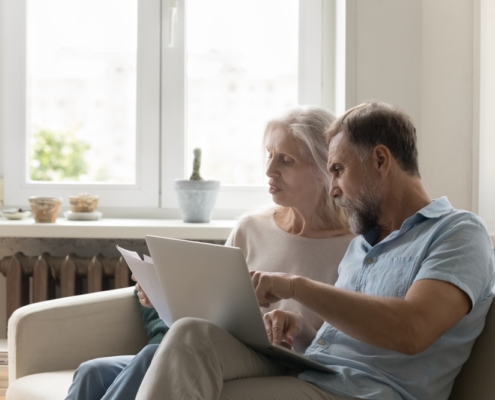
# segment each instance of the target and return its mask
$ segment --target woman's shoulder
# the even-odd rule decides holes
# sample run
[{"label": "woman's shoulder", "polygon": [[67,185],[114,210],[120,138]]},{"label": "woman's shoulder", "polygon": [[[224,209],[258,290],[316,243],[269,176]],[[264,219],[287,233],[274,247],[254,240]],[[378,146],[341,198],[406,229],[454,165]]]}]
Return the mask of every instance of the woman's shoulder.
[{"label": "woman's shoulder", "polygon": [[273,216],[275,208],[273,207],[265,207],[263,208],[258,208],[247,212],[240,217],[236,225],[236,229],[249,229],[253,227],[265,227],[270,224],[271,224],[273,220]]}]

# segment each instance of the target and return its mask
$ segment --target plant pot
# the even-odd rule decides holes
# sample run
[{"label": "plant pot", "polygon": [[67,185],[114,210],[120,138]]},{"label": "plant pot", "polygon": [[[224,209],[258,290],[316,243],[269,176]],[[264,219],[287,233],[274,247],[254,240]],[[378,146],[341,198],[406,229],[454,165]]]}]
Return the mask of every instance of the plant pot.
[{"label": "plant pot", "polygon": [[53,197],[33,196],[29,197],[29,201],[34,219],[36,223],[55,223],[62,205],[63,199],[58,197]]},{"label": "plant pot", "polygon": [[215,205],[218,191],[220,187],[220,181],[208,180],[199,181],[193,180],[177,180],[174,181],[174,187],[176,190],[183,221],[185,222],[200,223],[209,222]]}]

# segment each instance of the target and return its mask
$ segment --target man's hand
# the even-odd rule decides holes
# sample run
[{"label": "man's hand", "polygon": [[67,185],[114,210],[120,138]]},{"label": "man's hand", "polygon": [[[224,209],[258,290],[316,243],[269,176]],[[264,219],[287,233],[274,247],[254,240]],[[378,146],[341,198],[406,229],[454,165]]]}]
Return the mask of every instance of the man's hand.
[{"label": "man's hand", "polygon": [[250,271],[250,274],[257,298],[261,307],[267,307],[272,303],[278,302],[282,299],[288,299],[294,297],[294,275],[282,273],[267,273],[256,271]]},{"label": "man's hand", "polygon": [[278,344],[291,349],[295,339],[299,336],[303,328],[303,320],[302,316],[291,312],[279,310],[273,310],[273,311],[266,313],[263,318],[268,337],[271,342]]},{"label": "man's hand", "polygon": [[292,312],[280,310],[273,310],[273,311],[266,313],[263,318],[269,341],[290,349],[294,348],[299,351],[303,351],[312,341],[316,334],[316,330],[300,315]]},{"label": "man's hand", "polygon": [[135,287],[137,291],[137,295],[139,299],[140,304],[148,308],[153,308],[153,304],[152,304],[144,291],[137,281],[134,275],[135,274],[132,274],[131,279],[136,283]]}]

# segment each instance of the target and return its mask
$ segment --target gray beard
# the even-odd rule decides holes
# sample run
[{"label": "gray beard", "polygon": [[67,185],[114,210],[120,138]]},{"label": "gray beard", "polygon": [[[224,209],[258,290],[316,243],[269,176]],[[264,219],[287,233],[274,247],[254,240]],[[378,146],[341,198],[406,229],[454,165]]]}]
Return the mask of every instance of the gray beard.
[{"label": "gray beard", "polygon": [[357,235],[369,233],[374,230],[377,226],[382,200],[380,195],[375,191],[373,191],[368,188],[363,188],[355,201],[351,201],[344,197],[339,197],[338,202],[339,206],[343,207],[348,217],[351,232]]}]

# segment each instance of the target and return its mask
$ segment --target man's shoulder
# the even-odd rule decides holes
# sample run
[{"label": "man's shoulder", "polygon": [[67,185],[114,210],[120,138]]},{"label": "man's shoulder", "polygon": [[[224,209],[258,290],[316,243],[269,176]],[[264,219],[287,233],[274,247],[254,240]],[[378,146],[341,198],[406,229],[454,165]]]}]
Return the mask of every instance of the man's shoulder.
[{"label": "man's shoulder", "polygon": [[467,210],[459,209],[452,209],[451,211],[445,214],[436,221],[435,225],[438,225],[443,228],[453,229],[460,230],[465,230],[476,231],[482,234],[489,236],[487,227],[484,222],[479,216],[472,212]]}]

